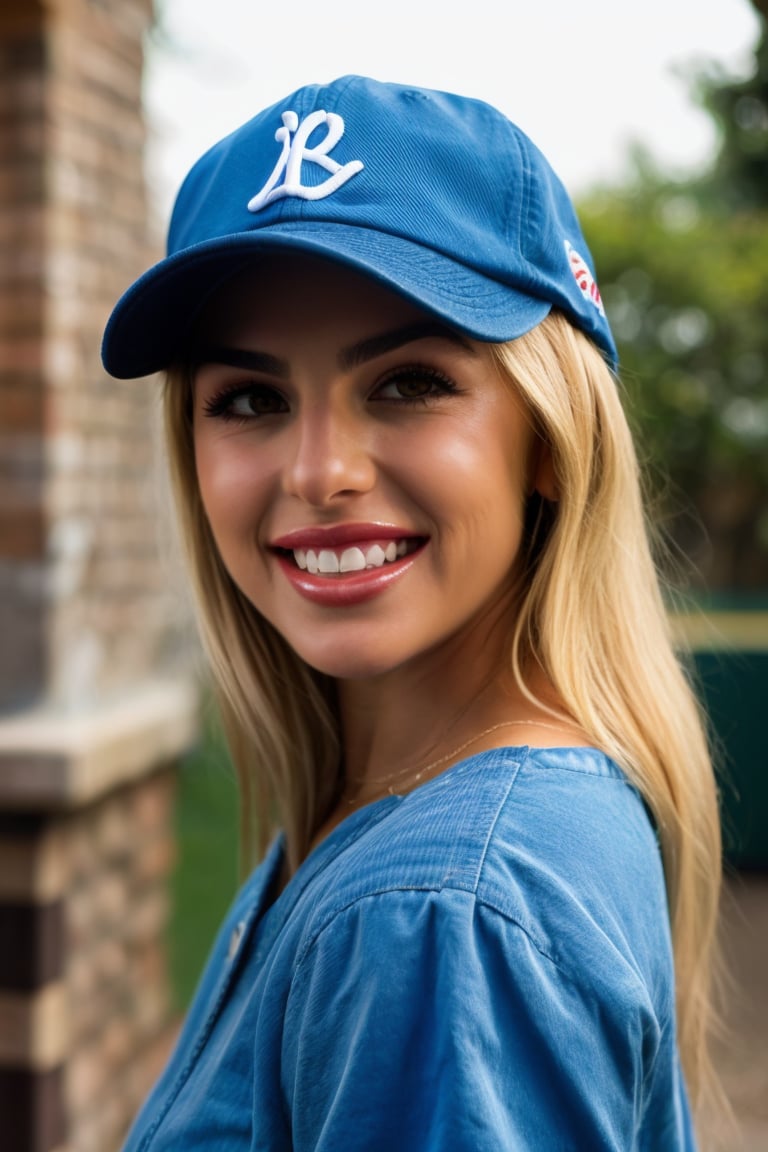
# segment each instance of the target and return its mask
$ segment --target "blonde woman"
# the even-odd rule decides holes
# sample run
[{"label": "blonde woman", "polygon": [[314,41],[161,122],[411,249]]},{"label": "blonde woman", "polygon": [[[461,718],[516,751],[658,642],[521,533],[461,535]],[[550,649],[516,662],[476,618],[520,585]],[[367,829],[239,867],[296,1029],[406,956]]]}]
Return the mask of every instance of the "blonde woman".
[{"label": "blonde woman", "polygon": [[714,1084],[707,1055],[711,960],[721,866],[715,786],[698,708],[671,647],[644,521],[636,461],[614,378],[616,353],[585,242],[568,196],[540,151],[497,110],[469,98],[350,76],[293,93],[213,147],[192,169],[176,200],[166,256],[119,300],[104,336],[104,365],[121,379],[166,369],[166,419],[171,467],[203,634],[242,787],[244,814],[278,812],[280,829],[235,901],[214,949],[175,1053],[127,1139],[129,1151],[535,1150],[690,1152],[697,1147],[692,1117]]}]

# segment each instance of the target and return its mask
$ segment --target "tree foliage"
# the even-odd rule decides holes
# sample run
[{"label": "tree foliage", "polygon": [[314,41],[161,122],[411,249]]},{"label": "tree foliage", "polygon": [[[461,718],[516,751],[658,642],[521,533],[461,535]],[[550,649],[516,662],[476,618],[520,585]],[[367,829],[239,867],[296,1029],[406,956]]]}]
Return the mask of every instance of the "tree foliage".
[{"label": "tree foliage", "polygon": [[768,208],[768,37],[766,33],[766,0],[754,5],[760,18],[761,32],[754,54],[754,67],[749,77],[736,81],[725,80],[716,69],[700,76],[696,89],[696,96],[700,104],[713,116],[719,132],[720,146],[712,172],[701,189],[704,194],[710,193],[710,208],[733,211],[764,210]]},{"label": "tree foliage", "polygon": [[641,153],[636,153],[633,174],[624,187],[595,192],[578,206],[600,276],[602,293],[618,345],[631,416],[657,484],[658,503],[671,537],[692,562],[690,582],[711,591],[768,588],[768,53],[764,20],[753,73],[748,80],[698,79],[699,99],[716,116],[721,144],[709,173],[686,182],[669,180]]}]

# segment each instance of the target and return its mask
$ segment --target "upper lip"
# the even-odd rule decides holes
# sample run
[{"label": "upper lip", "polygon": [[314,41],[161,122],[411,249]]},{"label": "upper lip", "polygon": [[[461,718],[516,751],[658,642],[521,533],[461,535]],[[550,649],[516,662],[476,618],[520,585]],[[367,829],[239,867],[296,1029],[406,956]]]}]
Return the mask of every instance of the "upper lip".
[{"label": "upper lip", "polygon": [[270,542],[271,547],[289,550],[313,548],[337,548],[370,541],[399,540],[412,538],[420,534],[390,524],[380,523],[344,523],[330,526],[315,526],[296,529],[274,538]]}]

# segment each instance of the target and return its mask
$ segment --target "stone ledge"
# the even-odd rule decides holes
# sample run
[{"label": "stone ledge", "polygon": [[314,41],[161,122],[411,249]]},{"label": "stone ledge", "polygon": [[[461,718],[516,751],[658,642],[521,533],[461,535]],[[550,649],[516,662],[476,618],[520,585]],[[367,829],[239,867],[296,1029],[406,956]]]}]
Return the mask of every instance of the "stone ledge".
[{"label": "stone ledge", "polygon": [[0,720],[0,810],[51,811],[81,807],[120,786],[137,780],[188,750],[197,736],[199,700],[197,688],[189,682],[155,681],[145,683],[114,702],[101,704],[90,711],[67,716],[44,708]]}]

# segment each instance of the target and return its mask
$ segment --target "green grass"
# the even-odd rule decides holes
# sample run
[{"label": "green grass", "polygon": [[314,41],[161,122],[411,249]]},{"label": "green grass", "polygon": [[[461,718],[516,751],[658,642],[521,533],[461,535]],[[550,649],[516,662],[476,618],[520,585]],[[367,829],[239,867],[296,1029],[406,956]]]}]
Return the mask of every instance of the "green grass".
[{"label": "green grass", "polygon": [[205,709],[206,722],[198,746],[183,759],[179,774],[176,816],[177,859],[172,880],[172,905],[169,942],[171,980],[175,1007],[180,1013],[186,1010],[220,923],[238,887],[239,847],[237,784],[228,754],[210,708]]}]

